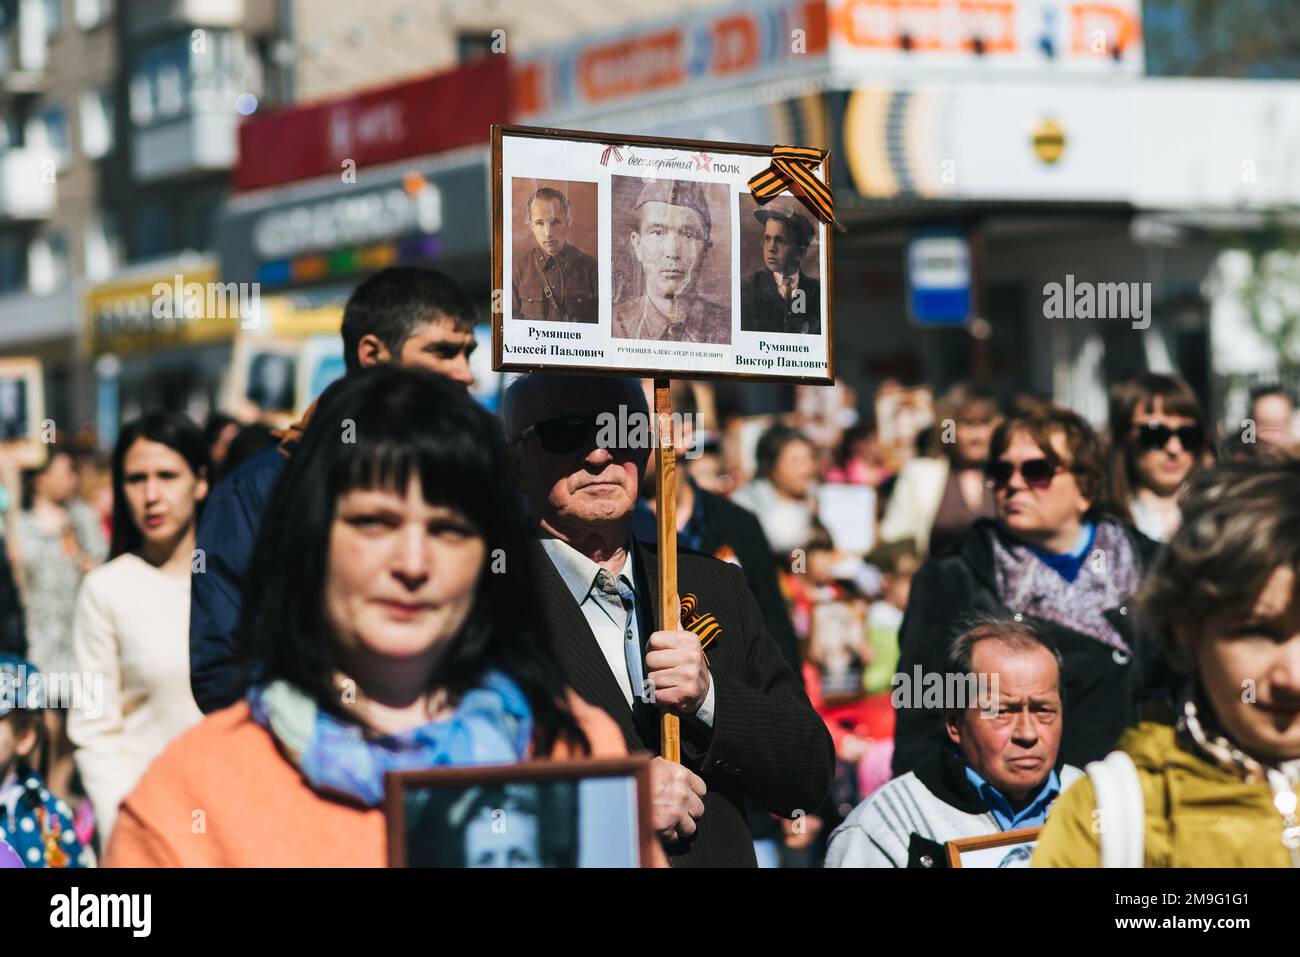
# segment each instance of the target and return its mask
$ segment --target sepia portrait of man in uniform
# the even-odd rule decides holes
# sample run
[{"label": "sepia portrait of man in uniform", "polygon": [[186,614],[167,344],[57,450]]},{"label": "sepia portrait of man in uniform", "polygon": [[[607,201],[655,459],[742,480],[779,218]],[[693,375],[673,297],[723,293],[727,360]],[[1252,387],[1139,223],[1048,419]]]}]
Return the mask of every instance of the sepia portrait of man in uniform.
[{"label": "sepia portrait of man in uniform", "polygon": [[712,245],[713,222],[704,186],[694,181],[656,180],[643,186],[630,212],[635,216],[625,252],[617,248],[615,255],[631,255],[630,272],[639,268],[643,281],[641,295],[614,304],[611,334],[617,338],[706,343],[731,343],[731,313],[716,300],[729,301],[729,293],[704,287],[702,272]]},{"label": "sepia portrait of man in uniform", "polygon": [[541,321],[596,323],[598,316],[598,266],[595,259],[572,243],[569,239],[573,226],[569,197],[565,192],[549,187],[542,187],[535,190],[523,206],[522,215],[532,237],[521,247],[516,247],[512,261],[513,318]]},{"label": "sepia portrait of man in uniform", "polygon": [[768,333],[820,334],[821,330],[821,304],[819,280],[804,273],[800,267],[814,236],[814,224],[788,200],[778,199],[753,211],[763,229],[761,240],[762,267],[743,280],[741,291],[741,330]]}]

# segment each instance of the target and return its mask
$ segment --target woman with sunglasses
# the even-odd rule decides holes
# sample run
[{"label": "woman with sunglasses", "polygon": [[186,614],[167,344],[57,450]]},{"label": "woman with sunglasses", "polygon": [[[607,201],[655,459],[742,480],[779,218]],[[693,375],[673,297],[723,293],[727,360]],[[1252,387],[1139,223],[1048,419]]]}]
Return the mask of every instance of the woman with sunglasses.
[{"label": "woman with sunglasses", "polygon": [[[1065,714],[1060,756],[1077,767],[1105,755],[1126,728],[1138,720],[1146,696],[1159,693],[1162,675],[1147,668],[1152,653],[1135,628],[1128,603],[1156,546],[1116,519],[1102,516],[1097,506],[1102,484],[1102,458],[1097,436],[1083,419],[1067,409],[1050,408],[1004,420],[992,435],[987,476],[996,501],[996,519],[979,519],[955,548],[929,559],[914,578],[900,636],[900,674],[944,674],[944,656],[972,613],[989,613],[1026,621],[1045,635],[1063,656]],[[928,707],[898,708],[894,765],[895,775],[919,768],[942,750],[944,739],[942,710]]]},{"label": "woman with sunglasses", "polygon": [[1163,548],[1139,595],[1139,610],[1173,666],[1184,676],[1173,721],[1141,723],[1123,736],[1116,751],[1061,796],[1033,856],[1032,866],[1259,867],[1300,867],[1300,821],[1296,816],[1300,784],[1300,462],[1230,462],[1194,478],[1183,502],[1183,524]]},{"label": "woman with sunglasses", "polygon": [[429,373],[385,365],[347,377],[326,390],[268,505],[248,574],[240,645],[254,649],[253,683],[246,700],[211,715],[171,744],[122,805],[107,856],[109,866],[383,866],[387,859],[383,798],[387,770],[626,753],[621,734],[610,718],[569,693],[536,621],[537,597],[497,422],[462,389]]},{"label": "woman with sunglasses", "polygon": [[1165,542],[1180,525],[1179,494],[1189,478],[1212,456],[1206,422],[1197,398],[1185,381],[1170,375],[1146,373],[1111,389],[1109,414],[1110,442],[1107,470],[1107,504],[1110,511],[1154,541]]}]

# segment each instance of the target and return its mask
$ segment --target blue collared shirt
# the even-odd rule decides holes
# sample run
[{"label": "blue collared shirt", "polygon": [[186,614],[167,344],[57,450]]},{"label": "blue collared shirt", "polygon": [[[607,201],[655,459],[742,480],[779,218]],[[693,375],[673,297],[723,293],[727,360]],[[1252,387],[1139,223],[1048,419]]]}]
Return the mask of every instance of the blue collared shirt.
[{"label": "blue collared shirt", "polygon": [[966,776],[995,818],[1002,831],[1042,826],[1045,822],[1050,807],[1060,793],[1060,785],[1057,773],[1053,770],[1035,798],[1020,811],[1014,811],[1005,797],[973,769],[967,766],[965,770]]},{"label": "blue collared shirt", "polygon": [[1074,583],[1096,538],[1096,526],[1089,521],[1081,526],[1075,546],[1070,552],[1062,554],[1047,551],[1032,545],[1028,545],[1041,561],[1059,574],[1069,583]]}]

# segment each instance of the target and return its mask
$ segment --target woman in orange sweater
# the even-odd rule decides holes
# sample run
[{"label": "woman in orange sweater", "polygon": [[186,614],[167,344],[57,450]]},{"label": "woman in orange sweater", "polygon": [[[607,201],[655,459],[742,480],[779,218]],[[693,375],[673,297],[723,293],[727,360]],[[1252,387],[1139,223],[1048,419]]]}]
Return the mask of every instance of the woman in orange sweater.
[{"label": "woman in orange sweater", "polygon": [[326,391],[268,506],[247,577],[241,645],[253,650],[248,699],[210,716],[170,745],[123,804],[104,863],[110,866],[381,866],[387,863],[382,782],[388,770],[624,754],[623,738],[611,719],[563,689],[565,685],[531,614],[538,606],[498,424],[463,391],[428,373],[384,365],[349,377]]}]

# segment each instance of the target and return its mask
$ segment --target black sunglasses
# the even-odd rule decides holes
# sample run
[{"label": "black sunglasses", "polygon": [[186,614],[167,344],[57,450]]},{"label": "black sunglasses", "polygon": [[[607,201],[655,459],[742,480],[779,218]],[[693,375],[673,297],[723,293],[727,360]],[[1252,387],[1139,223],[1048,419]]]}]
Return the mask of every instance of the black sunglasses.
[{"label": "black sunglasses", "polygon": [[586,443],[597,423],[598,415],[559,417],[536,423],[522,430],[516,441],[523,442],[535,435],[539,440],[543,450],[550,454],[565,454],[574,452],[583,447]]},{"label": "black sunglasses", "polygon": [[1204,431],[1202,426],[1195,424],[1173,429],[1159,423],[1151,422],[1143,426],[1134,426],[1134,434],[1138,443],[1146,450],[1164,449],[1175,434],[1179,439],[1181,445],[1187,452],[1194,453],[1199,452],[1204,443]]},{"label": "black sunglasses", "polygon": [[1005,489],[1018,470],[1028,488],[1040,490],[1049,487],[1057,473],[1063,469],[1060,463],[1054,459],[1043,457],[1016,463],[999,460],[990,462],[986,465],[985,472],[990,487],[999,490]]}]

